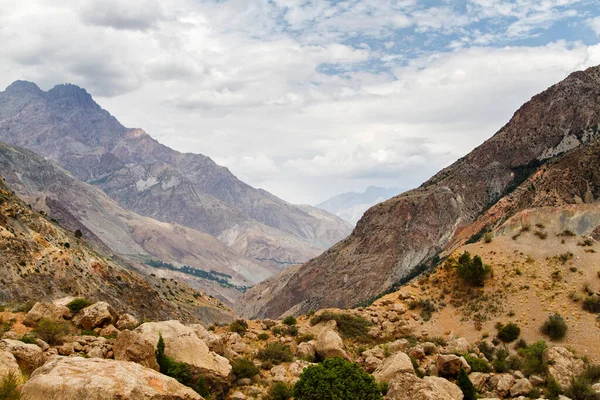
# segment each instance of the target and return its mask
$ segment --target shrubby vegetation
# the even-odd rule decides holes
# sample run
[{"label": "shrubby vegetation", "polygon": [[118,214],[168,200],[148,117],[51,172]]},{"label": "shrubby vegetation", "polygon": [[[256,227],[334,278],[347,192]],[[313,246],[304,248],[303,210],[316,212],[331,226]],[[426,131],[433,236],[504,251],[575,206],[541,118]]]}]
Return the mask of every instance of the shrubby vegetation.
[{"label": "shrubby vegetation", "polygon": [[477,393],[475,388],[473,384],[470,380],[464,369],[461,368],[457,377],[456,384],[461,390],[464,396],[464,400],[477,400]]},{"label": "shrubby vegetation", "polygon": [[372,376],[363,370],[356,364],[347,361],[341,358],[337,357],[332,359],[327,359],[323,363],[307,367],[302,373],[299,380],[294,387],[293,394],[295,400],[326,400],[333,399],[356,400],[379,400],[383,398],[380,389]]},{"label": "shrubby vegetation", "polygon": [[474,286],[483,286],[485,280],[492,272],[491,266],[484,264],[480,256],[476,255],[471,257],[470,253],[465,251],[458,259],[459,260],[453,259],[449,260],[449,265],[456,268],[458,275],[467,283]]},{"label": "shrubby vegetation", "polygon": [[232,322],[229,326],[229,331],[237,333],[243,336],[246,332],[248,328],[248,324],[245,320],[239,319]]},{"label": "shrubby vegetation", "polygon": [[275,365],[280,364],[284,362],[288,362],[292,361],[293,357],[290,347],[279,342],[270,343],[258,352],[257,357],[263,361],[270,362]]},{"label": "shrubby vegetation", "polygon": [[258,369],[251,360],[244,358],[240,358],[232,362],[232,372],[237,379],[251,378],[260,373],[259,367]]},{"label": "shrubby vegetation", "polygon": [[54,345],[59,344],[60,339],[65,336],[69,334],[71,329],[68,323],[63,321],[59,321],[51,319],[46,318],[42,318],[37,324],[33,331],[37,337],[43,340],[49,344]]},{"label": "shrubby vegetation", "polygon": [[21,398],[20,393],[18,389],[19,383],[19,378],[12,372],[11,371],[0,380],[0,400],[18,400]]},{"label": "shrubby vegetation", "polygon": [[496,327],[498,331],[497,337],[503,342],[508,343],[515,341],[519,337],[520,333],[520,327],[514,323],[511,322],[506,325],[501,324],[503,323],[497,323]]},{"label": "shrubby vegetation", "polygon": [[553,340],[559,340],[565,337],[568,327],[564,319],[558,314],[552,314],[544,323],[541,328],[541,332],[545,335],[549,337]]},{"label": "shrubby vegetation", "polygon": [[76,298],[67,304],[67,308],[70,310],[73,315],[77,314],[80,310],[89,306],[93,303],[86,299],[82,298]]},{"label": "shrubby vegetation", "polygon": [[327,311],[314,316],[310,321],[312,326],[324,321],[335,320],[337,324],[337,328],[341,335],[346,338],[356,338],[368,336],[368,329],[371,325],[371,322],[362,317],[346,313],[336,313]]},{"label": "shrubby vegetation", "polygon": [[291,385],[281,382],[275,382],[271,387],[267,395],[267,400],[288,400],[292,398],[293,394],[293,388]]}]

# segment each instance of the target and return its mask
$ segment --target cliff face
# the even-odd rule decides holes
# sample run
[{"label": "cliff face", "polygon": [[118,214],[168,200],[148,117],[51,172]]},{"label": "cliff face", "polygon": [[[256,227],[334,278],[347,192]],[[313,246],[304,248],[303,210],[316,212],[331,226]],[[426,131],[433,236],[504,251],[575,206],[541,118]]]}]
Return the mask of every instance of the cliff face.
[{"label": "cliff face", "polygon": [[17,81],[0,94],[0,141],[26,148],[55,161],[82,181],[96,185],[126,209],[161,221],[175,223],[215,236],[244,255],[274,266],[287,265],[305,261],[349,234],[351,228],[346,222],[330,215],[323,217],[322,212],[311,212],[288,203],[264,191],[255,189],[237,179],[229,170],[214,163],[210,158],[198,154],[180,153],[160,144],[141,129],[127,129],[98,105],[86,91],[74,85],[59,85],[47,92],[41,91],[34,83]]},{"label": "cliff face", "polygon": [[[561,189],[562,196],[544,194],[534,188],[535,197],[521,195],[518,209],[551,205],[560,197],[562,202],[589,201],[597,197],[596,172],[599,163],[591,157],[586,164],[579,162],[577,169],[560,167],[561,160],[578,159],[577,151],[586,152],[596,146],[600,113],[600,68],[595,67],[584,71],[573,73],[563,81],[534,97],[516,112],[510,122],[491,138],[469,154],[443,170],[419,187],[373,207],[366,212],[350,236],[320,256],[305,264],[291,275],[284,273],[285,285],[279,285],[276,278],[257,286],[246,294],[245,301],[253,304],[251,313],[244,309],[239,311],[258,316],[277,316],[289,310],[302,311],[326,307],[348,307],[378,294],[394,282],[408,275],[418,266],[450,247],[465,241],[488,224],[472,225],[495,204],[510,199],[511,194],[529,190],[527,179],[543,172],[549,182],[566,182],[571,189]],[[495,223],[510,216],[513,210],[490,223]]]}]

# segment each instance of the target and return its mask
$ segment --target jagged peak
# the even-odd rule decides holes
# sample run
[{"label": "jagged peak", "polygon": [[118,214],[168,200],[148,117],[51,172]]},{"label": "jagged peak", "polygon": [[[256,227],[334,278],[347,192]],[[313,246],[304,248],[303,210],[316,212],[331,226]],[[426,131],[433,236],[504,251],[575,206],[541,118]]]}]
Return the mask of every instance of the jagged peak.
[{"label": "jagged peak", "polygon": [[8,86],[5,90],[5,92],[10,93],[23,92],[38,93],[42,94],[42,90],[34,83],[29,81],[21,80],[17,80]]},{"label": "jagged peak", "polygon": [[98,104],[93,99],[91,95],[84,89],[74,84],[67,83],[54,86],[54,87],[46,93],[48,97],[55,100],[66,100],[69,105],[91,106],[95,108],[100,108]]}]

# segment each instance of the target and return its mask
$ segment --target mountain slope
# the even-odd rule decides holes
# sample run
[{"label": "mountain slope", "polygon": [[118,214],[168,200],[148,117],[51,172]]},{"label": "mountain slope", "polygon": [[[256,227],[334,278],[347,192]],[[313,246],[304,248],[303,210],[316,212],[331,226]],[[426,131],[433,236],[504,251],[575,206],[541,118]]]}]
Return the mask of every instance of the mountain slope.
[{"label": "mountain slope", "polygon": [[34,83],[17,81],[0,94],[0,140],[35,152],[52,159],[79,179],[99,187],[126,209],[162,221],[180,224],[217,237],[239,250],[242,255],[257,259],[272,260],[273,265],[279,266],[306,261],[350,233],[350,226],[339,218],[319,218],[264,191],[255,189],[240,181],[225,168],[217,165],[209,158],[198,154],[180,153],[160,144],[140,129],[127,129],[98,105],[86,91],[74,85],[59,85],[47,92],[41,91]]},{"label": "mountain slope", "polygon": [[[600,68],[595,67],[584,71],[577,72],[533,98],[516,112],[511,121],[490,139],[467,155],[439,173],[419,187],[377,205],[368,210],[349,237],[295,271],[294,276],[286,276],[286,284],[282,286],[270,281],[253,288],[244,298],[256,315],[265,316],[279,315],[291,309],[303,311],[325,307],[348,307],[376,295],[395,282],[414,272],[420,265],[429,263],[450,244],[454,246],[480,232],[469,227],[485,212],[509,194],[529,190],[526,180],[537,173],[542,165],[552,172],[562,156],[579,147],[585,148],[596,141],[600,116]],[[597,198],[600,193],[596,174],[591,172],[598,169],[597,159],[587,164],[580,164],[581,170],[576,174],[569,169],[564,170],[563,180],[577,182],[578,193],[573,190],[565,190],[564,202]],[[534,206],[553,205],[553,196],[540,196]],[[581,187],[589,188],[590,195],[581,192]]]},{"label": "mountain slope", "polygon": [[0,177],[0,257],[3,267],[0,271],[0,297],[3,302],[48,300],[66,296],[84,297],[89,299],[109,301],[119,310],[130,310],[139,318],[166,319],[179,318],[191,322],[225,322],[233,319],[234,314],[220,302],[175,281],[162,280],[151,276],[142,277],[132,266],[93,249],[87,245],[86,241],[78,238],[25,205],[14,194]]},{"label": "mountain slope", "polygon": [[367,209],[376,204],[384,201],[401,193],[403,191],[398,188],[387,188],[372,186],[368,186],[363,193],[349,192],[340,194],[330,198],[314,206],[316,207],[325,210],[353,224],[357,223]]}]

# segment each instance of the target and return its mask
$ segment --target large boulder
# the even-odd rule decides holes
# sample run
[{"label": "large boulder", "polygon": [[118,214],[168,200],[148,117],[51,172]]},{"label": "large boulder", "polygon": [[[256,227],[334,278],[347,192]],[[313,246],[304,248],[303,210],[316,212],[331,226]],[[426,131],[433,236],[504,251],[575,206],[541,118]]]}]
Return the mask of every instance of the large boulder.
[{"label": "large boulder", "polygon": [[428,377],[421,379],[415,375],[410,373],[399,373],[389,382],[389,389],[385,399],[392,400],[463,400],[463,395],[461,390],[454,384],[442,378],[432,377]]},{"label": "large boulder", "polygon": [[217,381],[223,383],[228,380],[232,368],[227,359],[215,353],[210,351],[206,344],[197,336],[193,329],[185,326],[177,320],[168,321],[144,323],[133,331],[139,335],[154,346],[158,343],[159,335],[162,335],[165,343],[165,354],[177,361],[186,363],[191,366],[194,370],[203,376]]},{"label": "large boulder", "polygon": [[190,324],[189,327],[194,330],[197,336],[208,346],[210,350],[218,354],[223,355],[225,350],[225,346],[222,337],[206,329],[203,325],[199,324]]},{"label": "large boulder", "polygon": [[139,324],[138,320],[134,317],[132,315],[125,313],[127,314],[122,314],[119,318],[116,324],[116,328],[120,330],[131,329],[135,329]]},{"label": "large boulder", "polygon": [[71,313],[69,309],[65,306],[56,305],[51,303],[37,302],[26,315],[23,321],[23,325],[30,327],[35,327],[40,320],[44,318],[55,320],[62,320],[67,319],[71,317]]},{"label": "large boulder", "polygon": [[73,323],[80,328],[87,330],[92,330],[96,328],[103,328],[111,324],[115,324],[119,318],[118,314],[111,305],[105,302],[98,302],[79,311],[73,319]]},{"label": "large boulder", "polygon": [[27,383],[23,386],[21,400],[78,400],[82,399],[95,400],[115,399],[130,400],[199,400],[203,398],[191,389],[181,384],[176,380],[132,362],[74,357],[64,358],[60,357],[49,362],[34,372]]},{"label": "large boulder", "polygon": [[316,337],[315,348],[316,353],[323,359],[336,357],[340,357],[349,360],[350,358],[344,349],[343,339],[332,329],[322,329]]},{"label": "large boulder", "polygon": [[526,378],[522,378],[522,379],[517,380],[514,385],[510,388],[510,393],[511,397],[526,396],[533,390],[533,386],[531,382],[527,379]]},{"label": "large boulder", "polygon": [[409,356],[402,352],[397,352],[385,360],[382,365],[377,368],[373,374],[375,380],[379,383],[384,382],[388,382],[400,373],[406,373],[415,374],[413,365]]},{"label": "large boulder", "polygon": [[501,396],[501,397],[505,397],[509,394],[510,390],[515,383],[515,379],[512,374],[506,373],[498,374],[492,376],[489,380],[489,385],[495,393]]},{"label": "large boulder", "polygon": [[43,365],[45,360],[44,358],[42,349],[34,344],[27,344],[17,340],[4,339],[0,341],[0,349],[11,353],[15,358],[19,366],[26,372],[31,372]]},{"label": "large boulder", "polygon": [[548,377],[553,378],[560,386],[564,390],[569,387],[573,378],[582,374],[585,369],[585,364],[583,360],[576,358],[568,349],[559,346],[550,348],[545,351],[543,356],[544,360],[548,365]]},{"label": "large boulder", "polygon": [[13,354],[7,351],[2,350],[0,353],[0,378],[4,377],[10,373],[19,374],[20,372],[19,366],[16,359]]},{"label": "large boulder", "polygon": [[471,368],[464,358],[457,356],[453,354],[449,354],[445,355],[438,355],[437,360],[437,365],[438,371],[440,376],[451,377],[457,376],[461,368],[464,369],[467,374],[471,371]]},{"label": "large boulder", "polygon": [[113,346],[114,357],[116,360],[131,361],[152,369],[159,371],[159,366],[156,360],[155,350],[156,349],[154,345],[139,334],[138,333],[126,330],[118,334],[118,335]]}]

